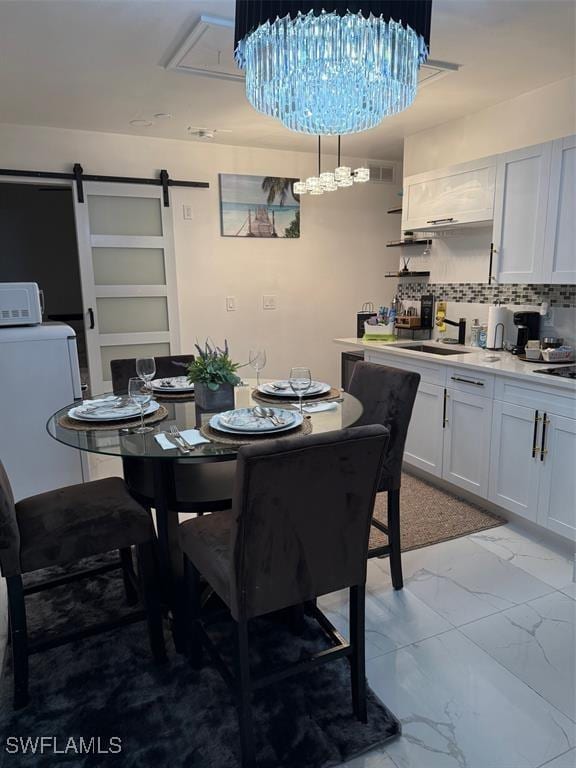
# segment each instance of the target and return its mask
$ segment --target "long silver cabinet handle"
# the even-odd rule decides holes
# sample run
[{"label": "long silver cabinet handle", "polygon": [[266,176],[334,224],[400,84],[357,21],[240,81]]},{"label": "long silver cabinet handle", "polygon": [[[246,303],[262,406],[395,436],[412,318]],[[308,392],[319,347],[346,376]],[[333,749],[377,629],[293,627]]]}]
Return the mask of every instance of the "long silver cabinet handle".
[{"label": "long silver cabinet handle", "polygon": [[451,376],[451,380],[455,381],[474,385],[479,386],[485,386],[484,382],[481,381],[468,379],[456,376]]}]

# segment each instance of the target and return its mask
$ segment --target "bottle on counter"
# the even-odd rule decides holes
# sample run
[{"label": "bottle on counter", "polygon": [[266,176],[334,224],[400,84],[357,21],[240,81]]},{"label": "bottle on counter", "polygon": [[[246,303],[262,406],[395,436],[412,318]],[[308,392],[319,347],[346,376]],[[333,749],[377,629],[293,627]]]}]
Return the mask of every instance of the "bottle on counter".
[{"label": "bottle on counter", "polygon": [[474,319],[473,323],[471,327],[471,337],[470,342],[471,346],[476,347],[480,347],[480,340],[481,326],[478,319]]},{"label": "bottle on counter", "polygon": [[482,349],[486,349],[487,344],[488,328],[487,324],[482,324],[480,328],[479,337],[479,345]]}]

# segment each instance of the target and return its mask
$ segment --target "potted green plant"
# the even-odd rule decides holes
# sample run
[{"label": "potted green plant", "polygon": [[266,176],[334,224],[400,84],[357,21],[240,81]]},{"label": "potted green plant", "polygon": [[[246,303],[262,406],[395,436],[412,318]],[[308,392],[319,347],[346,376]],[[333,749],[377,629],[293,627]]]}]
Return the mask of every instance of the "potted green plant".
[{"label": "potted green plant", "polygon": [[223,349],[211,344],[207,339],[203,348],[195,344],[198,355],[188,367],[188,380],[194,384],[196,404],[201,408],[208,411],[234,409],[234,387],[242,381],[236,372],[240,365],[232,361],[229,355],[228,344],[226,340]]}]

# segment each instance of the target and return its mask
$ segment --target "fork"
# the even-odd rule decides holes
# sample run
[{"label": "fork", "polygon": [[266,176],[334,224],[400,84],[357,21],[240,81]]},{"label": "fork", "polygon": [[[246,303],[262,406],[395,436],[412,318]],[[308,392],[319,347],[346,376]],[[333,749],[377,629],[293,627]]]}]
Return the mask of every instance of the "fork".
[{"label": "fork", "polygon": [[182,436],[178,429],[174,424],[169,427],[168,433],[177,444],[181,451],[185,453],[190,453],[193,448]]}]

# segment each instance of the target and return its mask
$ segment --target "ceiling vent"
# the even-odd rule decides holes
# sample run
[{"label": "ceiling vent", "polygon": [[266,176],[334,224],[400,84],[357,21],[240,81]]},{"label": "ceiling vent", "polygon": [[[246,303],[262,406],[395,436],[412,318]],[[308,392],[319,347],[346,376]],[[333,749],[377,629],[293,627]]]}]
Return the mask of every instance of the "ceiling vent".
[{"label": "ceiling vent", "polygon": [[[234,20],[202,14],[178,48],[167,57],[165,68],[189,74],[238,81],[244,81],[244,72],[236,66],[233,53],[234,45]],[[459,65],[448,62],[429,59],[419,70],[419,86],[423,87],[444,77],[452,72],[458,71]]]},{"label": "ceiling vent", "polygon": [[369,168],[370,174],[370,183],[395,183],[396,179],[396,163],[384,163],[377,161],[367,161],[365,166]]}]

